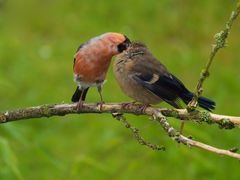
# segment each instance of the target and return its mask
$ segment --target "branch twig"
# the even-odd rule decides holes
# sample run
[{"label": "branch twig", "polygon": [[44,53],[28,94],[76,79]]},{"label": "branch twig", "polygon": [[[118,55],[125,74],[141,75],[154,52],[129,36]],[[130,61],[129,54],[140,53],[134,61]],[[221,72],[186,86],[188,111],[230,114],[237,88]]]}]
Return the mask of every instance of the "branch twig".
[{"label": "branch twig", "polygon": [[154,119],[158,121],[166,132],[167,132],[170,137],[171,137],[176,141],[190,147],[195,147],[209,151],[220,155],[224,155],[232,157],[240,160],[240,154],[233,152],[230,150],[226,150],[217,148],[200,142],[193,140],[182,135],[173,128],[167,121],[166,117],[162,115],[162,113],[156,110],[155,110],[153,114]]},{"label": "branch twig", "polygon": [[112,113],[113,117],[115,118],[124,124],[125,127],[130,129],[134,135],[134,136],[139,143],[139,144],[144,145],[154,150],[163,150],[164,152],[165,148],[166,147],[162,146],[156,145],[146,141],[140,134],[139,130],[135,127],[131,125],[123,115],[124,114],[118,113]]},{"label": "branch twig", "polygon": [[226,40],[229,34],[234,21],[235,21],[238,16],[240,13],[240,2],[238,2],[237,6],[235,11],[232,12],[230,17],[225,26],[225,29],[216,34],[215,34],[214,38],[215,40],[215,44],[213,44],[212,49],[210,54],[209,59],[206,65],[205,69],[203,69],[200,75],[200,78],[196,87],[195,93],[193,97],[192,101],[189,102],[188,106],[188,110],[191,111],[195,110],[197,106],[197,102],[199,97],[202,93],[202,87],[205,80],[210,75],[209,70],[214,58],[217,53],[219,49],[224,48],[226,45]]}]

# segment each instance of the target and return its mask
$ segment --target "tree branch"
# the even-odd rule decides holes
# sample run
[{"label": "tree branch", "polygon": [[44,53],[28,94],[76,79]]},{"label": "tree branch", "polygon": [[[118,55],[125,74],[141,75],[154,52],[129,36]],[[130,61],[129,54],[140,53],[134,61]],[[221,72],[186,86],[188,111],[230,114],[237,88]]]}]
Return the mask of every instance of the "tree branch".
[{"label": "tree branch", "polygon": [[0,113],[0,123],[4,123],[14,121],[25,119],[46,117],[57,116],[63,116],[68,114],[89,113],[109,113],[116,112],[137,114],[138,115],[151,114],[153,110],[157,109],[165,116],[170,117],[174,117],[178,119],[189,121],[194,120],[200,122],[204,122],[210,124],[217,123],[221,128],[230,129],[240,125],[240,117],[215,114],[205,111],[199,111],[197,110],[193,112],[189,112],[185,109],[178,109],[156,108],[150,107],[146,108],[145,113],[139,110],[143,106],[140,104],[131,104],[123,108],[122,103],[110,103],[103,105],[102,111],[100,111],[99,107],[94,104],[84,104],[83,108],[78,112],[76,109],[76,104],[47,104],[34,107],[31,107]]},{"label": "tree branch", "polygon": [[[211,146],[191,139],[179,134],[167,121],[167,117],[174,117],[181,120],[196,120],[200,122],[206,122],[210,124],[215,123],[219,124],[223,128],[232,128],[240,124],[240,117],[228,116],[215,114],[204,111],[199,111],[189,112],[185,109],[174,109],[158,108],[148,107],[142,112],[142,105],[138,104],[131,104],[127,106],[124,106],[120,103],[110,103],[103,105],[101,111],[99,106],[95,104],[84,104],[81,110],[79,111],[76,110],[76,104],[64,104],[44,105],[33,107],[31,107],[0,113],[0,123],[4,123],[14,121],[26,119],[56,116],[63,116],[69,114],[97,113],[109,113],[113,114],[116,113],[120,114],[127,113],[138,115],[147,115],[152,117],[157,120],[168,134],[171,137],[178,142],[191,147],[195,147],[219,154],[220,154],[236,158],[240,160],[240,154],[235,153],[228,150],[219,149]],[[156,150],[165,149],[161,146],[154,145],[145,141],[139,134],[138,130],[129,124],[122,116],[119,120],[123,122],[126,127],[131,129],[137,139],[140,143],[149,147]]]},{"label": "tree branch", "polygon": [[214,35],[215,42],[212,47],[212,49],[207,63],[205,69],[203,69],[200,75],[200,78],[197,84],[194,96],[193,97],[192,101],[190,101],[188,105],[188,109],[189,111],[193,111],[197,106],[197,102],[199,97],[202,93],[203,90],[202,87],[205,80],[210,75],[209,70],[215,56],[220,49],[225,47],[226,45],[226,41],[229,34],[234,21],[235,21],[240,13],[240,0],[237,4],[235,11],[232,12],[229,19],[226,24],[225,27],[225,29]]},{"label": "tree branch", "polygon": [[166,132],[167,132],[170,137],[171,137],[176,141],[190,147],[195,147],[212,152],[220,155],[224,155],[232,157],[240,160],[240,154],[233,152],[230,150],[226,150],[217,148],[200,142],[193,140],[182,135],[173,128],[167,121],[166,117],[162,115],[162,114],[160,111],[156,110],[154,110],[153,115],[154,119],[158,120],[158,121]]}]

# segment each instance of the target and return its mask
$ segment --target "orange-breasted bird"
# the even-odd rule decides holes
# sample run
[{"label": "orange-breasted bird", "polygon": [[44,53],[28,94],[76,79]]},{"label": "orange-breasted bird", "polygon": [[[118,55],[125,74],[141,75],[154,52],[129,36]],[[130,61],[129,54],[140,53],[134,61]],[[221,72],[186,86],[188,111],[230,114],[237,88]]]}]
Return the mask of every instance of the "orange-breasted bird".
[{"label": "orange-breasted bird", "polygon": [[[167,70],[167,68],[159,61],[155,58],[144,44],[139,42],[132,42],[130,46],[125,51],[118,55],[116,57],[113,68],[115,77],[124,93],[135,100],[142,103],[146,105],[152,104],[156,104],[162,101],[164,101],[176,108],[181,108],[179,101],[181,99],[186,105],[190,102],[193,96],[193,93],[189,91],[181,81]],[[215,107],[215,102],[207,98],[200,96],[198,100],[199,106],[209,111],[213,110]]]},{"label": "orange-breasted bird", "polygon": [[112,57],[124,51],[128,47],[131,42],[126,36],[120,33],[113,32],[109,32],[93,38],[83,44],[78,48],[74,57],[74,63],[73,67],[74,75],[74,80],[77,84],[76,90],[72,97],[72,102],[78,102],[77,107],[78,111],[80,109],[86,96],[89,87],[97,87],[100,97],[100,106],[103,102],[102,93],[101,95],[102,88]]}]

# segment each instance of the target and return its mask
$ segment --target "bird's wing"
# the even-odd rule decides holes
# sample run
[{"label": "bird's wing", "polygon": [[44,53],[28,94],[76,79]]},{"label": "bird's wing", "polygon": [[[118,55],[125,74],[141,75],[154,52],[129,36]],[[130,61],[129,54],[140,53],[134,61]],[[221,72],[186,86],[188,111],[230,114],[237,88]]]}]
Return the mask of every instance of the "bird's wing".
[{"label": "bird's wing", "polygon": [[164,65],[163,65],[158,61],[155,59],[151,58],[147,58],[147,62],[146,59],[142,59],[142,62],[138,57],[137,61],[136,66],[133,67],[131,77],[132,78],[148,90],[152,92],[154,94],[158,96],[163,100],[175,107],[179,109],[179,105],[178,102],[179,96],[182,92],[187,90],[181,81],[178,79],[173,75],[168,72]]},{"label": "bird's wing", "polygon": [[163,75],[165,76],[160,76],[156,74],[135,74],[131,76],[133,77],[132,78],[148,90],[159,97],[163,100],[175,107],[178,108],[179,108],[179,103],[178,105],[177,101],[179,97],[179,91],[181,91],[180,85],[176,79]]},{"label": "bird's wing", "polygon": [[73,66],[73,68],[76,62],[76,57],[77,59],[76,55],[80,49],[82,49],[88,42],[81,44],[77,49],[75,55],[74,54]]}]

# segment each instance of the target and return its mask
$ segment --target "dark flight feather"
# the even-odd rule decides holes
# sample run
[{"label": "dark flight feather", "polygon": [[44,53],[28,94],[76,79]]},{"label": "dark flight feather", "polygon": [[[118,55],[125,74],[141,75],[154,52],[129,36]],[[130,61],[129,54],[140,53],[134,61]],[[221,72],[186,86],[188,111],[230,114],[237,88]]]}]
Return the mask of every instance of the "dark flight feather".
[{"label": "dark flight feather", "polygon": [[83,90],[79,90],[79,88],[77,87],[74,94],[73,95],[71,100],[73,101],[71,102],[78,102],[81,96],[82,91],[83,92],[82,99],[84,101],[86,97],[86,95],[88,91],[89,88]]}]

